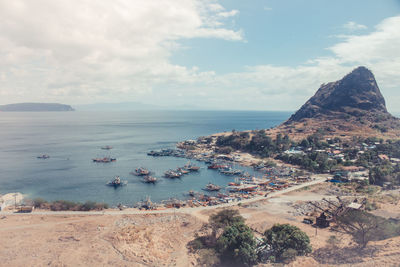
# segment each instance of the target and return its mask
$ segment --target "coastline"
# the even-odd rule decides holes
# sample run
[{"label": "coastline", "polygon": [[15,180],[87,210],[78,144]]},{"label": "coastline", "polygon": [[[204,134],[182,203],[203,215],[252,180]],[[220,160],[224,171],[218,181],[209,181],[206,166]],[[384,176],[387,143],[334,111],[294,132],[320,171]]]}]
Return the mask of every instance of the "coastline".
[{"label": "coastline", "polygon": [[115,209],[107,209],[100,211],[60,211],[40,210],[36,210],[30,213],[22,213],[7,211],[0,211],[0,215],[129,215],[152,214],[179,213],[190,214],[196,211],[211,210],[222,208],[226,208],[240,205],[252,203],[277,197],[284,194],[301,189],[302,188],[322,183],[326,181],[327,175],[315,175],[312,181],[304,183],[271,193],[266,196],[258,196],[253,198],[245,199],[229,203],[225,203],[217,205],[209,206],[194,207],[172,208],[167,208],[156,210],[142,210],[135,208],[128,208],[123,210]]}]

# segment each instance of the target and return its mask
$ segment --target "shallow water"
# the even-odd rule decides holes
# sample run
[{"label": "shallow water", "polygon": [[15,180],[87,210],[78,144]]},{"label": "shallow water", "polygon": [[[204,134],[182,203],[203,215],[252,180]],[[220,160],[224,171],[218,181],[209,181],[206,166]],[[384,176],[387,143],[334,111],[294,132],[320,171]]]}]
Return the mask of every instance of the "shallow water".
[{"label": "shallow water", "polygon": [[[93,200],[114,205],[120,203],[131,205],[149,195],[154,202],[173,197],[182,198],[184,193],[190,190],[200,191],[209,182],[224,186],[234,178],[222,175],[215,171],[206,169],[206,165],[201,162],[191,162],[202,167],[199,173],[190,174],[174,180],[162,178],[163,171],[185,165],[188,159],[168,157],[153,158],[146,155],[147,151],[163,148],[174,148],[176,142],[224,131],[268,128],[279,124],[289,117],[290,112],[213,111],[175,111],[85,112],[44,112],[30,113],[20,112],[0,113],[0,136],[1,140],[0,161],[0,194],[17,191],[28,195],[29,198],[41,197],[48,200],[61,199],[79,201]],[[150,169],[160,181],[155,185],[142,183],[138,177],[129,175],[129,172],[140,166]],[[128,185],[117,189],[105,186],[106,182],[117,175],[128,181]],[[117,157],[117,161],[109,164],[93,163],[91,159],[105,156]],[[44,160],[35,158],[42,154],[49,154],[52,158]],[[107,151],[99,149],[107,144],[113,146],[112,150]]]}]

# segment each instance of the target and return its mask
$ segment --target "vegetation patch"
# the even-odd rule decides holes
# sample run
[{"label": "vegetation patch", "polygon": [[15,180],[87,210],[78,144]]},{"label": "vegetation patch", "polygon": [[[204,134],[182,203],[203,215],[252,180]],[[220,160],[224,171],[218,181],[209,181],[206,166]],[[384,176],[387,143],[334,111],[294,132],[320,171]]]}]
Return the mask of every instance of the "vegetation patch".
[{"label": "vegetation patch", "polygon": [[256,239],[252,229],[246,225],[244,219],[237,210],[226,209],[210,216],[209,223],[205,226],[208,233],[201,236],[197,235],[194,240],[188,243],[188,247],[191,252],[198,254],[198,264],[209,266],[252,266],[259,263],[273,262],[276,263],[282,262],[286,263],[294,260],[296,256],[305,255],[311,252],[311,247],[309,237],[297,227],[287,224],[281,225],[277,224],[265,232],[262,239]]},{"label": "vegetation patch", "polygon": [[91,201],[86,201],[85,203],[69,201],[65,200],[58,200],[50,202],[47,201],[41,198],[37,198],[33,200],[33,205],[37,208],[45,209],[49,209],[53,211],[86,211],[99,210],[108,209],[108,204],[104,203],[99,203]]}]

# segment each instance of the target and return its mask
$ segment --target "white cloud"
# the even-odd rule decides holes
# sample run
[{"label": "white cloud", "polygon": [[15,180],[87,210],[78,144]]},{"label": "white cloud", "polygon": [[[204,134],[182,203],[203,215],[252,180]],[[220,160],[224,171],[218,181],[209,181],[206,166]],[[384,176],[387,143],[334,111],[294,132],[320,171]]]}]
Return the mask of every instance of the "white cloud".
[{"label": "white cloud", "polygon": [[171,63],[170,56],[173,51],[180,49],[179,40],[193,38],[216,38],[232,41],[243,41],[243,32],[226,26],[227,19],[237,15],[237,10],[227,10],[215,0],[150,0],[144,1],[122,0],[106,1],[38,0],[34,1],[22,0],[0,0],[0,88],[1,102],[6,103],[24,101],[53,101],[69,103],[83,103],[131,100],[158,104],[162,103],[195,104],[206,108],[292,110],[297,108],[314,93],[321,84],[339,79],[358,65],[365,65],[373,71],[387,101],[389,109],[400,111],[396,104],[400,101],[398,90],[400,86],[400,30],[400,16],[385,19],[370,32],[362,35],[346,34],[334,45],[328,48],[332,53],[329,57],[315,58],[295,67],[270,65],[248,66],[245,71],[218,75],[213,70],[201,71],[195,67],[189,68]]},{"label": "white cloud", "polygon": [[216,38],[237,41],[242,40],[242,32],[225,27],[222,20],[236,15],[238,10],[226,10],[214,0],[148,0],[144,1],[134,0],[95,1],[87,0],[74,1],[68,0],[39,0],[35,1],[23,0],[0,0],[0,72],[2,81],[0,91],[2,95],[9,95],[8,99],[2,98],[3,103],[28,99],[45,101],[58,98],[52,96],[63,96],[67,99],[89,101],[90,97],[107,97],[122,94],[133,96],[151,92],[154,85],[167,81],[186,82],[196,79],[196,72],[169,62],[169,57],[172,51],[179,48],[177,40],[192,38]]},{"label": "white cloud", "polygon": [[357,23],[353,21],[350,21],[343,25],[344,28],[350,31],[364,30],[367,29],[367,26],[360,24]]},{"label": "white cloud", "polygon": [[400,28],[400,16],[385,19],[375,27],[375,30],[370,33],[362,35],[346,35],[336,44],[328,48],[332,52],[332,56],[313,59],[295,67],[268,65],[250,66],[243,72],[210,77],[208,83],[198,86],[205,95],[214,96],[206,102],[215,106],[232,107],[244,109],[290,110],[298,108],[311,96],[312,96],[322,83],[326,83],[340,79],[354,68],[361,65],[368,67],[374,74],[386,100],[388,109],[395,112],[400,112],[399,101],[400,77],[399,73],[400,67]]},{"label": "white cloud", "polygon": [[219,16],[227,18],[230,17],[235,16],[240,12],[237,10],[230,10],[232,11],[227,11],[218,13]]}]

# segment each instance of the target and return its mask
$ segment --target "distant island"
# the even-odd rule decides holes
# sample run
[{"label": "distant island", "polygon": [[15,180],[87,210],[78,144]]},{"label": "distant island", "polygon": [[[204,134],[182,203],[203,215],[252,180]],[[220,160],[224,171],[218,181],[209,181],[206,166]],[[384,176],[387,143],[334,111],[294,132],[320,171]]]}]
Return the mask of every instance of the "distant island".
[{"label": "distant island", "polygon": [[56,103],[14,103],[16,104],[0,105],[0,111],[7,112],[44,112],[49,111],[47,112],[56,111],[74,111],[74,109],[69,105],[62,104]]}]

